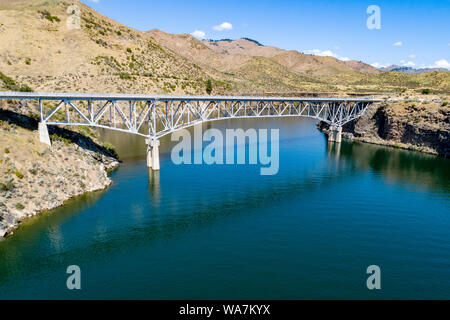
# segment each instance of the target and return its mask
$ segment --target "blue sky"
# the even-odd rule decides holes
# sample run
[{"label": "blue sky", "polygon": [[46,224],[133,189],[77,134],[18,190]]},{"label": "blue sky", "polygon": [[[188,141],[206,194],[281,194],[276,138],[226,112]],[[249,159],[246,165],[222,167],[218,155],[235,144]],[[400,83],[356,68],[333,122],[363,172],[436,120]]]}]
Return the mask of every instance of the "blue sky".
[{"label": "blue sky", "polygon": [[[348,59],[360,60],[378,66],[394,64],[416,67],[445,67],[450,69],[450,27],[449,23],[450,7],[450,0],[398,1],[352,1],[348,0],[336,1],[304,1],[280,0],[276,1],[254,0],[227,1],[183,0],[84,0],[84,2],[99,12],[135,29],[145,31],[155,28],[171,33],[194,33],[200,38],[215,39],[248,37],[267,45],[321,55],[331,55],[343,60]],[[366,11],[369,5],[378,5],[381,13],[381,29],[368,30],[366,22],[370,15]]]}]

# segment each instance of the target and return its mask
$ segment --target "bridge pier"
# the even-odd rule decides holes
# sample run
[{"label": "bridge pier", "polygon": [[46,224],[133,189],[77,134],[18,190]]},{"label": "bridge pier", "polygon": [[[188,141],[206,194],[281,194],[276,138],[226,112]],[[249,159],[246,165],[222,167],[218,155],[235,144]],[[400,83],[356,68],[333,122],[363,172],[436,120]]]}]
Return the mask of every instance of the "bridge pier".
[{"label": "bridge pier", "polygon": [[334,142],[341,143],[342,139],[342,127],[340,126],[330,126],[329,130],[328,141],[330,142]]},{"label": "bridge pier", "polygon": [[147,149],[147,168],[151,168],[155,171],[159,171],[160,169],[159,153],[159,149],[160,141],[156,139],[146,139]]},{"label": "bridge pier", "polygon": [[48,130],[46,123],[43,122],[39,122],[38,127],[40,142],[44,143],[50,146],[51,146],[51,143],[49,135]]}]

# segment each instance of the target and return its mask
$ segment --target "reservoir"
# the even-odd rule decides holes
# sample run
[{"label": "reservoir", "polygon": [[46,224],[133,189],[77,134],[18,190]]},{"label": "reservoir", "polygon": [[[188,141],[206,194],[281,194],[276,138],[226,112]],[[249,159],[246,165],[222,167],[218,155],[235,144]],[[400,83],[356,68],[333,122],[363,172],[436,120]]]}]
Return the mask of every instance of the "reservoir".
[{"label": "reservoir", "polygon": [[[114,183],[109,189],[73,199],[62,207],[26,221],[11,237],[0,240],[0,299],[421,299],[450,299],[450,160],[421,153],[354,142],[328,143],[312,119],[255,119],[220,121],[203,125],[204,129],[250,128],[279,129],[279,173],[272,176],[260,176],[260,165],[174,165],[170,156],[172,144],[168,135],[161,142],[161,172],[149,172],[146,165],[144,139],[132,135],[103,131],[103,139],[116,145],[123,164],[110,175]],[[81,290],[68,290],[66,268],[75,264],[81,268]],[[381,290],[368,290],[366,269],[372,264],[381,268]]]}]

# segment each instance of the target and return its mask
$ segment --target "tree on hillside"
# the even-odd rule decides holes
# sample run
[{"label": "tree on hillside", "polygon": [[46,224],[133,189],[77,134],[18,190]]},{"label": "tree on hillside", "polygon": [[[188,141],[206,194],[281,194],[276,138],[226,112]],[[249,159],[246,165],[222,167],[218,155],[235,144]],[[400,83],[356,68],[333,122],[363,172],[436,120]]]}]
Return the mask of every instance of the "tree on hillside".
[{"label": "tree on hillside", "polygon": [[211,79],[208,79],[206,85],[206,92],[209,96],[211,93],[213,88],[212,87],[212,83]]}]

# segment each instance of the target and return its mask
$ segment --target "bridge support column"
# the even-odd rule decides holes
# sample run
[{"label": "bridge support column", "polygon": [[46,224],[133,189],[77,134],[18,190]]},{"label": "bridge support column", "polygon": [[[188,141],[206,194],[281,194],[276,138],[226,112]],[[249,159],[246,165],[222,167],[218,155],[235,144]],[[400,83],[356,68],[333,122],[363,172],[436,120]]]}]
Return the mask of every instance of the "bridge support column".
[{"label": "bridge support column", "polygon": [[38,127],[40,142],[44,143],[50,146],[51,146],[51,143],[49,135],[48,130],[46,123],[43,122],[39,122]]},{"label": "bridge support column", "polygon": [[146,140],[147,148],[147,168],[151,168],[155,171],[159,171],[160,169],[159,154],[159,149],[160,141],[156,139],[148,139]]},{"label": "bridge support column", "polygon": [[159,153],[159,149],[160,141],[158,140],[152,140],[152,169],[155,171],[159,171],[160,169]]},{"label": "bridge support column", "polygon": [[151,139],[146,139],[147,151],[147,167],[150,168],[152,167],[152,154]]},{"label": "bridge support column", "polygon": [[342,127],[340,126],[330,126],[328,138],[328,141],[333,142],[341,143],[342,139]]}]

